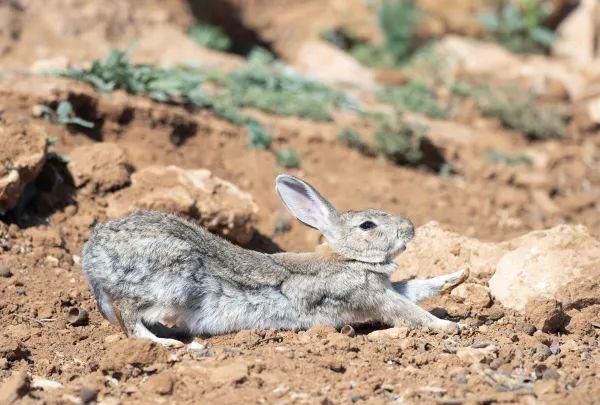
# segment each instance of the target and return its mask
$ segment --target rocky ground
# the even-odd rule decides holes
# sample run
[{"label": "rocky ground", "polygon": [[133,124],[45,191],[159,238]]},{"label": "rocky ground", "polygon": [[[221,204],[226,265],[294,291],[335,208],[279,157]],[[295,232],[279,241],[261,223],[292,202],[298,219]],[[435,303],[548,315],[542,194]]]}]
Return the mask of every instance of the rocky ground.
[{"label": "rocky ground", "polygon": [[[429,126],[428,138],[456,172],[451,174],[396,164],[341,142],[336,135],[349,125],[370,133],[369,123],[343,112],[324,122],[246,110],[273,134],[273,148],[293,147],[303,156],[300,168],[283,168],[270,150],[248,148],[248,128],[236,126],[209,109],[160,102],[119,90],[107,95],[80,81],[38,74],[40,69],[88,64],[113,48],[134,45],[133,61],[156,64],[192,64],[230,71],[245,64],[244,56],[205,49],[191,40],[185,32],[203,9],[200,2],[160,1],[123,2],[54,0],[42,3],[20,0],[0,4],[0,253],[0,403],[264,403],[431,403],[454,404],[510,403],[599,404],[600,322],[600,116],[598,111],[600,67],[595,50],[594,2],[586,2],[556,21],[561,33],[550,55],[516,55],[495,44],[474,39],[482,29],[472,16],[482,2],[451,1],[447,9],[427,0],[419,2],[427,14],[419,35],[437,37],[436,50],[448,56],[442,77],[518,83],[546,103],[559,106],[567,122],[564,137],[534,142],[483,113],[469,99],[452,104],[448,117],[421,117]],[[340,209],[378,208],[409,217],[418,226],[416,238],[397,260],[399,269],[392,279],[433,276],[469,267],[470,279],[449,294],[424,303],[434,314],[466,324],[460,335],[451,336],[382,325],[355,325],[340,331],[324,326],[302,331],[250,330],[231,335],[195,339],[191,348],[167,349],[143,340],[131,340],[101,317],[80,270],[81,248],[95,223],[141,208],[176,211],[236,243],[265,252],[311,250],[320,242],[318,234],[288,217],[272,188],[275,176],[286,171],[307,179]],[[342,26],[367,39],[380,37],[373,15],[363,11],[364,2],[274,2],[230,0],[209,17],[227,28],[241,50],[252,41],[265,45],[299,71],[347,91],[368,105],[376,105],[372,94],[379,87],[403,83],[424,73],[419,68],[368,68],[318,37],[322,29]],[[94,126],[62,125],[46,113],[66,99],[78,116]],[[488,157],[490,148],[512,156],[526,156],[528,165]],[[436,83],[439,99],[449,99],[448,90]],[[558,8],[573,9],[577,2],[556,2]],[[237,21],[226,18],[236,9]]]}]

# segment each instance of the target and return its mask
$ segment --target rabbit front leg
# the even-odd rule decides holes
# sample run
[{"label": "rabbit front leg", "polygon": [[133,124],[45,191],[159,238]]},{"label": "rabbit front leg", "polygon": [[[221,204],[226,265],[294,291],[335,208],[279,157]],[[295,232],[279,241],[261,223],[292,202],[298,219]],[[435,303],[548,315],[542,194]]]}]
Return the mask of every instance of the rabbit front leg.
[{"label": "rabbit front leg", "polygon": [[380,318],[383,322],[394,326],[425,327],[441,332],[452,333],[457,333],[460,327],[456,323],[438,318],[431,314],[391,288],[387,288],[376,297],[376,302]]},{"label": "rabbit front leg", "polygon": [[407,298],[412,302],[416,303],[435,296],[445,292],[449,292],[468,278],[469,274],[469,269],[464,269],[453,273],[439,276],[427,279],[415,279],[392,283],[394,290]]}]

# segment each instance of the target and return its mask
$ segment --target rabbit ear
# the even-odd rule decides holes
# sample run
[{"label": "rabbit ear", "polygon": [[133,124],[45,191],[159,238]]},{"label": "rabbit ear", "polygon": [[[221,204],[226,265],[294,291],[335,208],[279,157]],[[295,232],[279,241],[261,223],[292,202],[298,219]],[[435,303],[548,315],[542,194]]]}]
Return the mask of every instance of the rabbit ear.
[{"label": "rabbit ear", "polygon": [[318,229],[324,234],[330,234],[333,232],[334,224],[338,214],[334,207],[311,186],[302,180],[293,176],[287,175],[279,175],[276,179],[276,190],[279,196],[290,212],[301,222],[311,227]]}]

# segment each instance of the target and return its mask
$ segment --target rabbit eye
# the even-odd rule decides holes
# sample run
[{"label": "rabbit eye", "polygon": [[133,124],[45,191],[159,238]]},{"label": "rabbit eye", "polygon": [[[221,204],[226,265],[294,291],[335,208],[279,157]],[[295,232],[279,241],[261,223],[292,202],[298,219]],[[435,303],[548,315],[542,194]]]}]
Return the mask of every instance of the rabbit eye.
[{"label": "rabbit eye", "polygon": [[363,221],[359,226],[361,229],[366,230],[374,228],[377,226],[374,222],[370,221]]}]

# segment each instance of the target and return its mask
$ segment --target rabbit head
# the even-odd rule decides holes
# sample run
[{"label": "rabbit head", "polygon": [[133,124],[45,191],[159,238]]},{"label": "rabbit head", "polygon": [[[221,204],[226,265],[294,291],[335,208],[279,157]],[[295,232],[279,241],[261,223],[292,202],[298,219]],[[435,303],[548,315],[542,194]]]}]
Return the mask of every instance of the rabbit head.
[{"label": "rabbit head", "polygon": [[281,199],[291,213],[301,222],[320,231],[333,251],[347,259],[371,263],[387,263],[404,250],[407,244],[414,237],[414,225],[407,219],[391,215],[382,211],[371,209],[356,211],[339,212],[309,184],[298,178],[288,175],[279,175],[276,180],[276,190]]}]

